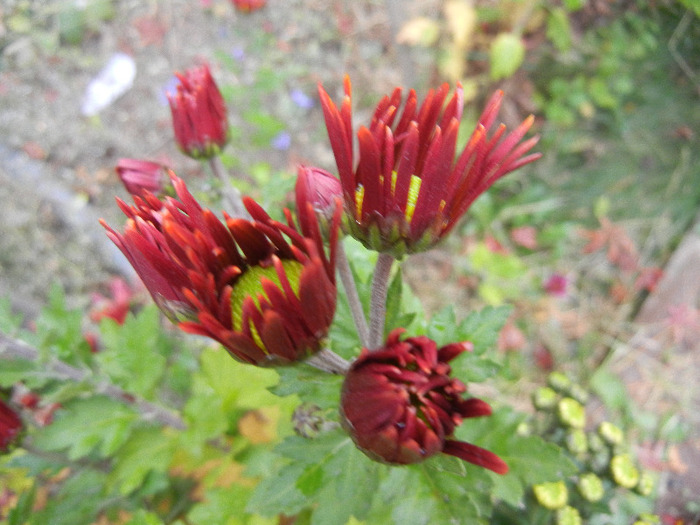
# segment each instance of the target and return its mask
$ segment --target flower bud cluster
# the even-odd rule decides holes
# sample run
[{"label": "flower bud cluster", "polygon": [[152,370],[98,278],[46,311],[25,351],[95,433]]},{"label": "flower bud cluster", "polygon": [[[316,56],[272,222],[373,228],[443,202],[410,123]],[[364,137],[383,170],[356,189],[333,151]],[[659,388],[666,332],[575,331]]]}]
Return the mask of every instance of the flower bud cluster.
[{"label": "flower bud cluster", "polygon": [[[548,378],[547,385],[539,388],[532,394],[532,402],[537,412],[535,420],[526,428],[528,433],[535,432],[547,440],[560,446],[569,453],[579,468],[579,473],[569,479],[534,485],[532,495],[539,506],[554,511],[554,522],[558,525],[573,525],[580,524],[605,508],[610,508],[615,497],[624,497],[624,490],[633,490],[641,496],[650,496],[654,487],[654,480],[650,473],[641,471],[629,452],[627,439],[623,430],[610,421],[603,421],[593,429],[587,419],[585,406],[589,397],[588,392],[563,373],[553,372]],[[655,523],[640,516],[640,523]]]}]

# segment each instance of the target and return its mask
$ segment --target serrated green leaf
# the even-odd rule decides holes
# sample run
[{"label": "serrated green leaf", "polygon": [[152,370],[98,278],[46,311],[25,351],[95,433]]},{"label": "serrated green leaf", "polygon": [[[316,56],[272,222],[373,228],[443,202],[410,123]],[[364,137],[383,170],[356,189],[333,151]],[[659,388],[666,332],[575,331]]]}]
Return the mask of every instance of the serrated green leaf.
[{"label": "serrated green leaf", "polygon": [[270,392],[276,396],[284,396],[297,395],[301,401],[309,401],[323,409],[335,408],[339,405],[342,376],[333,375],[323,372],[308,365],[302,364],[292,367],[286,367],[278,370],[279,378],[278,384],[269,388]]},{"label": "serrated green leaf", "polygon": [[150,305],[134,316],[129,314],[122,326],[110,319],[105,319],[100,325],[103,348],[95,357],[101,369],[109,375],[115,383],[129,390],[148,399],[153,399],[155,389],[165,369],[166,358],[161,352],[167,348],[160,327],[160,317],[156,306]]},{"label": "serrated green leaf", "polygon": [[114,467],[109,476],[110,484],[116,487],[122,495],[126,495],[140,487],[150,472],[165,473],[169,466],[173,456],[176,442],[176,435],[171,434],[169,430],[149,427],[136,430],[114,457]]},{"label": "serrated green leaf", "polygon": [[[330,501],[344,501],[343,513],[346,521],[351,516],[362,520],[367,514],[380,478],[380,471],[385,470],[382,466],[366,457],[363,453],[358,450],[349,438],[345,438],[340,449],[336,449],[330,458],[325,469],[324,487],[331,496]],[[325,499],[322,494],[319,503]]]},{"label": "serrated green leaf", "polygon": [[[194,505],[187,515],[188,519],[191,523],[233,525],[242,525],[250,523],[249,516],[244,510],[252,492],[251,488],[236,484],[225,487],[214,487],[205,492],[202,501]],[[256,524],[267,524],[272,525],[278,523],[278,518],[274,516],[269,518],[257,518]]]},{"label": "serrated green leaf", "polygon": [[495,307],[486,307],[479,311],[472,313],[460,323],[459,328],[456,335],[456,339],[450,342],[465,341],[470,341],[474,346],[474,355],[480,355],[487,351],[494,349],[501,329],[512,312],[512,307],[507,305]]},{"label": "serrated green leaf", "polygon": [[495,377],[502,368],[501,364],[489,358],[471,353],[464,353],[452,362],[452,374],[467,383],[477,383],[486,381],[487,379]]},{"label": "serrated green leaf", "polygon": [[38,430],[34,437],[34,446],[40,449],[50,451],[67,449],[69,459],[74,460],[87,456],[97,449],[103,458],[112,455],[127,439],[137,418],[136,414],[124,405],[103,396],[95,396],[89,398],[70,401],[58,411],[52,424]]},{"label": "serrated green leaf", "polygon": [[267,516],[274,516],[281,514],[293,515],[301,511],[308,504],[308,499],[296,486],[297,481],[307,467],[301,463],[293,463],[283,467],[278,473],[260,480],[246,506],[246,511]]},{"label": "serrated green leaf", "polygon": [[220,348],[208,348],[201,355],[201,367],[203,379],[221,399],[224,410],[229,411],[234,408],[253,409],[275,404],[280,402],[268,390],[278,382],[278,374],[276,370],[252,366],[237,362],[228,355],[226,351]]},{"label": "serrated green leaf", "polygon": [[525,488],[537,483],[561,479],[577,471],[577,467],[562,448],[547,442],[538,436],[520,436],[516,429],[525,416],[517,413],[508,407],[500,407],[490,416],[467,420],[454,432],[458,439],[473,443],[495,453],[508,464],[510,471],[504,476],[488,473],[494,484],[494,492],[503,500],[513,505],[518,504],[525,492]]},{"label": "serrated green leaf", "polygon": [[307,497],[317,492],[321,486],[324,475],[323,464],[312,464],[307,466],[297,480],[296,483],[297,488]]},{"label": "serrated green leaf", "polygon": [[41,351],[43,356],[53,356],[71,365],[80,365],[90,362],[92,358],[92,354],[82,332],[82,323],[83,311],[67,308],[64,292],[61,287],[56,284],[49,291],[47,304],[42,310],[36,321],[36,331],[28,341],[36,344],[37,348]]}]

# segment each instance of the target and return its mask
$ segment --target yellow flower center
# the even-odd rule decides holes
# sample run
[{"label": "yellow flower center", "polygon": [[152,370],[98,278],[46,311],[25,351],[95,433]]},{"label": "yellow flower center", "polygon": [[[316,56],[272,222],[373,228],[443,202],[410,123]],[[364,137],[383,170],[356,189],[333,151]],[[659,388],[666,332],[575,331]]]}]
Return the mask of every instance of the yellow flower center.
[{"label": "yellow flower center", "polygon": [[[234,286],[231,298],[232,324],[235,331],[242,331],[243,325],[243,305],[246,298],[250,296],[259,309],[261,296],[266,296],[260,280],[265,278],[273,282],[280,289],[281,283],[274,264],[267,267],[257,266],[250,267],[239,277]],[[302,263],[295,260],[283,260],[282,264],[286,276],[294,293],[298,296],[301,275],[304,267]],[[256,344],[264,349],[264,345],[254,325],[251,323],[250,327],[252,336]]]}]

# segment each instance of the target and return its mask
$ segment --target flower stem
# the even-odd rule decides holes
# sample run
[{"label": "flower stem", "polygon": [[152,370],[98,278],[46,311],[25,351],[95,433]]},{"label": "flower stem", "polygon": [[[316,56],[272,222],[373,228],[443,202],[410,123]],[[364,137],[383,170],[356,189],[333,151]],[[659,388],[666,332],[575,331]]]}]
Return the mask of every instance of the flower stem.
[{"label": "flower stem", "polygon": [[250,220],[250,216],[243,204],[240,191],[234,186],[229,176],[227,171],[222,164],[219,156],[214,156],[209,159],[209,164],[216,177],[220,180],[222,187],[223,197],[230,207],[230,214],[233,216]]},{"label": "flower stem", "polygon": [[355,280],[342,242],[338,241],[337,245],[336,266],[345,291],[351,312],[358,334],[361,343],[363,347],[369,347],[369,329],[361,301],[358,294]]},{"label": "flower stem", "polygon": [[321,349],[321,350],[306,360],[306,363],[318,369],[332,374],[345,375],[350,366],[350,362],[339,356],[329,349]]},{"label": "flower stem", "polygon": [[372,283],[372,287],[370,309],[370,332],[368,349],[375,350],[382,346],[383,341],[386,313],[386,304],[389,280],[394,259],[390,254],[380,253],[377,262]]},{"label": "flower stem", "polygon": [[[132,394],[123,390],[115,385],[107,382],[96,382],[92,380],[92,375],[89,371],[77,368],[58,360],[54,359],[42,365],[43,373],[60,380],[66,380],[78,383],[88,383],[92,385],[96,393],[101,394],[134,407],[142,416],[144,420],[153,421],[181,430],[187,428],[184,422],[178,415],[150,402],[138,398]],[[0,359],[20,359],[28,361],[39,361],[41,352],[27,344],[0,333]]]}]

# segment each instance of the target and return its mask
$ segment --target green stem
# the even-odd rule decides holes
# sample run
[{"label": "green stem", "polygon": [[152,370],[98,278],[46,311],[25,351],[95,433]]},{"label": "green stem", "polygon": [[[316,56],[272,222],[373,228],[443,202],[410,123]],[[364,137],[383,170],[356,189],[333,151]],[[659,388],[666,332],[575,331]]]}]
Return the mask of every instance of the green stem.
[{"label": "green stem", "polygon": [[345,292],[362,347],[369,347],[369,329],[361,301],[357,289],[355,280],[342,242],[340,240],[337,245],[336,266]]},{"label": "green stem", "polygon": [[230,208],[230,212],[232,216],[247,219],[251,218],[243,203],[240,191],[233,185],[232,181],[218,156],[214,156],[209,159],[209,164],[216,177],[221,181],[223,197]]},{"label": "green stem", "polygon": [[386,313],[386,302],[390,275],[394,260],[392,255],[380,252],[377,262],[372,283],[370,310],[370,321],[369,350],[375,350],[380,348],[383,343]]}]

